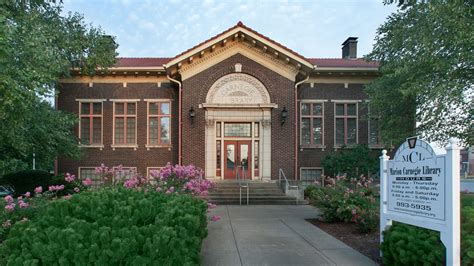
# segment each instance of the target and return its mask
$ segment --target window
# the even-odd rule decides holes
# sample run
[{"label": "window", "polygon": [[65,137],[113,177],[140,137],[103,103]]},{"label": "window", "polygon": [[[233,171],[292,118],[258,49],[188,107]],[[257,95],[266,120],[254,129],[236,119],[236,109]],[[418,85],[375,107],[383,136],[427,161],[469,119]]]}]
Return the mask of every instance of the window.
[{"label": "window", "polygon": [[309,168],[304,167],[306,168],[300,168],[300,180],[303,181],[312,181],[310,182],[318,181],[322,182],[321,181],[323,173],[323,169],[321,168]]},{"label": "window", "polygon": [[303,146],[311,146],[320,147],[324,145],[324,102],[301,102],[300,109],[300,144]]},{"label": "window", "polygon": [[102,102],[84,102],[80,101],[79,104],[80,113],[79,134],[80,144],[84,145],[93,146],[102,145],[102,115],[103,111],[102,106]]},{"label": "window", "polygon": [[224,126],[224,136],[227,137],[251,137],[251,132],[252,134],[251,127],[251,123],[225,123]]},{"label": "window", "polygon": [[368,142],[369,146],[374,147],[382,147],[383,145],[381,141],[380,132],[380,130],[379,117],[374,115],[370,113],[370,109],[369,109],[368,130]]},{"label": "window", "polygon": [[170,126],[171,120],[171,101],[148,101],[148,143],[147,147],[152,146],[171,146],[171,124]]},{"label": "window", "polygon": [[100,175],[96,173],[95,167],[79,167],[79,172],[78,170],[79,178],[83,180],[87,178],[90,178],[92,181],[92,186],[96,187],[103,183],[102,182]]},{"label": "window", "polygon": [[256,140],[254,142],[254,151],[253,149],[254,155],[254,174],[255,176],[259,176],[259,142],[260,141]]},{"label": "window", "polygon": [[163,168],[161,167],[147,167],[147,177],[149,178],[153,175],[154,177],[158,177],[159,175],[159,171]]},{"label": "window", "polygon": [[135,173],[136,175],[137,168],[135,167],[121,167],[121,169],[118,167],[113,167],[113,169],[115,172],[115,177],[116,177],[120,180],[127,179],[131,178]]},{"label": "window", "polygon": [[137,128],[137,122],[136,124],[137,116],[137,102],[122,102],[116,101],[118,102],[114,102],[114,146],[129,146],[131,145],[136,146],[137,140],[136,132]]},{"label": "window", "polygon": [[335,103],[335,146],[349,145],[353,145],[358,143],[358,118],[357,103]]}]

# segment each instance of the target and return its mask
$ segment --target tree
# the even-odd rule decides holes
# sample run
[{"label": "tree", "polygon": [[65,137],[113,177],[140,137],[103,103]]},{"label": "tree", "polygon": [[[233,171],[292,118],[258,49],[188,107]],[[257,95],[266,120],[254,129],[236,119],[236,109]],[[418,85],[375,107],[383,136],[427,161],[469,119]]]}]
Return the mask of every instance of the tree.
[{"label": "tree", "polygon": [[71,68],[79,68],[83,74],[93,75],[97,69],[105,68],[114,64],[117,46],[111,36],[106,36],[102,30],[85,24],[82,16],[76,13],[61,16],[62,5],[53,1],[39,0],[6,0],[0,2],[0,174],[24,168],[34,152],[47,156],[41,159],[50,162],[59,155],[77,155],[79,151],[77,145],[69,145],[76,140],[70,132],[76,118],[54,110],[43,100],[54,96],[57,78],[70,76]]},{"label": "tree", "polygon": [[[449,137],[458,137],[466,144],[474,145],[474,106],[473,97],[474,53],[473,8],[471,0],[445,1],[399,1],[397,12],[390,15],[385,23],[378,28],[376,42],[371,53],[366,58],[379,61],[381,76],[365,88],[371,100],[369,104],[372,115],[380,118],[382,139],[387,143],[399,144],[407,137],[419,134],[431,141],[445,143]],[[386,0],[387,5],[398,1]]]}]

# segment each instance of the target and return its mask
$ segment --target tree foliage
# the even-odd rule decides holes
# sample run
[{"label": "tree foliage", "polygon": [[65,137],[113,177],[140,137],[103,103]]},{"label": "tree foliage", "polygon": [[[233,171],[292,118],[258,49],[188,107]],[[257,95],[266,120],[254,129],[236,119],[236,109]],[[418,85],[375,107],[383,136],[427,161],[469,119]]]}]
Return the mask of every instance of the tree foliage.
[{"label": "tree foliage", "polygon": [[474,20],[472,1],[390,1],[386,4],[398,3],[398,11],[388,17],[387,21],[379,27],[373,51],[366,57],[371,60],[379,60],[381,77],[366,87],[370,98],[370,112],[380,118],[382,137],[386,143],[400,143],[407,137],[417,134],[422,135],[429,140],[444,143],[449,137],[456,137],[468,144],[474,144],[473,110],[474,40],[473,24]]},{"label": "tree foliage", "polygon": [[23,168],[33,152],[40,156],[40,160],[44,162],[51,162],[57,155],[66,155],[77,154],[78,150],[77,145],[71,145],[74,139],[70,131],[75,122],[75,118],[54,110],[43,101],[54,96],[55,88],[58,78],[70,75],[71,68],[79,68],[83,74],[93,75],[97,68],[108,67],[115,62],[116,51],[117,46],[111,37],[105,35],[101,29],[85,24],[82,15],[75,13],[61,14],[62,6],[51,1],[37,0],[16,1],[12,0],[6,0],[0,2],[0,175],[4,172]]}]

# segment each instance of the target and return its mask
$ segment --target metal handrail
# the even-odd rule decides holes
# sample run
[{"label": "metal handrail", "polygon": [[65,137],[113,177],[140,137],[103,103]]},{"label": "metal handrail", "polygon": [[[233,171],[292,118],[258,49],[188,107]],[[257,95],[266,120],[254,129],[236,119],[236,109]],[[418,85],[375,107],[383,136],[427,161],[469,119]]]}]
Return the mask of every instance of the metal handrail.
[{"label": "metal handrail", "polygon": [[[299,186],[290,186],[289,182],[286,176],[281,168],[279,170],[279,183],[281,187],[282,178],[282,176],[285,182],[284,193],[286,194],[290,187],[292,188],[296,188],[299,194]],[[298,197],[296,197],[296,204],[298,204]]]},{"label": "metal handrail", "polygon": [[[249,186],[247,181],[244,185],[242,185],[242,180],[246,180],[245,171],[245,167],[243,166],[237,166],[236,177],[239,183],[239,203],[241,206],[242,202],[242,188],[246,188],[246,194],[247,206],[249,203]],[[239,172],[239,168],[243,169],[242,170],[242,179],[240,177]]]}]

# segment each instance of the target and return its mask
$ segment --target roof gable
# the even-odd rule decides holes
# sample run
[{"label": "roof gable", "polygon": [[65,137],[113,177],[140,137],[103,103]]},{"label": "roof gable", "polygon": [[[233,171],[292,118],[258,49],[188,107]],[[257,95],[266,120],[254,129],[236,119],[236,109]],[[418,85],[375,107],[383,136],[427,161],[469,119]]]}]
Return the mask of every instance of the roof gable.
[{"label": "roof gable", "polygon": [[204,53],[214,52],[216,46],[225,46],[227,42],[234,41],[246,42],[251,44],[252,46],[262,50],[266,53],[270,53],[277,59],[284,61],[288,64],[291,64],[308,73],[314,68],[314,65],[301,55],[277,42],[261,34],[239,22],[238,24],[219,34],[189,49],[178,55],[165,64],[166,69],[175,67],[179,69],[181,64],[186,61],[191,62],[196,57],[202,57]]}]

